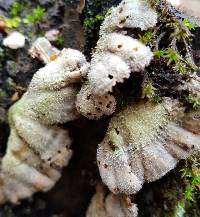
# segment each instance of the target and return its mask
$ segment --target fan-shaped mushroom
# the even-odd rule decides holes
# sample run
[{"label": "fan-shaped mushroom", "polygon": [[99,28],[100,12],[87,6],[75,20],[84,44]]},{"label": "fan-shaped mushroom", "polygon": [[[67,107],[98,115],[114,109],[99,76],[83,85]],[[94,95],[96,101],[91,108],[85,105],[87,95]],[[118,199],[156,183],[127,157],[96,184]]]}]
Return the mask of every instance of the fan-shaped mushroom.
[{"label": "fan-shaped mushroom", "polygon": [[151,182],[160,178],[176,166],[177,162],[181,159],[184,159],[195,151],[200,149],[200,110],[192,110],[188,112],[184,112],[184,107],[177,101],[169,99],[165,99],[161,104],[156,105],[150,102],[143,102],[143,101],[136,103],[132,106],[129,106],[121,112],[113,117],[110,123],[106,136],[99,146],[97,154],[97,159],[101,176],[103,181],[113,193],[117,193],[134,194],[141,189],[144,182]]}]

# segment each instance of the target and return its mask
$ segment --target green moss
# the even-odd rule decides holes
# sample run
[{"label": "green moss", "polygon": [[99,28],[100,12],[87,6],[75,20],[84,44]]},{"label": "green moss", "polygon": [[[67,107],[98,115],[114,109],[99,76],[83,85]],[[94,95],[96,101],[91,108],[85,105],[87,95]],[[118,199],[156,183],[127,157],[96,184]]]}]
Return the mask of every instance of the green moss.
[{"label": "green moss", "polygon": [[162,100],[160,96],[158,95],[154,95],[152,98],[152,102],[154,102],[156,104],[161,103]]},{"label": "green moss", "polygon": [[155,89],[150,82],[146,84],[145,84],[143,88],[143,97],[146,98],[151,99],[155,94]]},{"label": "green moss", "polygon": [[165,50],[163,49],[159,50],[156,50],[154,53],[154,57],[158,59],[164,58],[165,52]]},{"label": "green moss", "polygon": [[188,97],[189,102],[192,106],[193,109],[199,109],[200,107],[200,99],[194,97],[190,95],[189,94],[189,99]]},{"label": "green moss", "polygon": [[156,104],[157,104],[161,102],[161,97],[157,94],[156,93],[156,88],[154,88],[151,82],[146,83],[143,87],[142,92],[142,97],[148,99]]},{"label": "green moss", "polygon": [[84,20],[84,25],[85,29],[89,32],[93,32],[92,31],[95,27],[97,25],[104,19],[104,16],[102,14],[98,14],[93,17],[91,17],[89,18]]},{"label": "green moss", "polygon": [[155,31],[151,30],[146,31],[143,35],[139,35],[139,39],[143,44],[148,45],[151,47],[152,47],[155,41]]},{"label": "green moss", "polygon": [[178,63],[180,61],[181,57],[173,48],[168,48],[165,50],[164,57],[167,61],[167,65],[170,65],[172,63]]},{"label": "green moss", "polygon": [[184,23],[182,24],[190,30],[195,30],[197,27],[198,26],[194,23],[185,18],[186,19],[183,19],[182,23]]},{"label": "green moss", "polygon": [[176,171],[170,175],[166,181],[162,183],[162,187],[158,190],[160,195],[159,196],[163,198],[160,204],[157,200],[156,209],[154,216],[155,217],[200,217],[200,209],[199,205],[200,197],[199,191],[200,181],[200,160],[199,153],[190,157],[176,169]]},{"label": "green moss", "polygon": [[21,18],[19,17],[14,17],[12,18],[4,18],[5,22],[6,22],[6,26],[9,28],[16,28],[20,25],[21,21]]},{"label": "green moss", "polygon": [[41,22],[42,21],[45,14],[45,8],[41,7],[42,6],[37,6],[37,7],[33,9],[31,14],[26,15],[25,19],[24,20],[25,23],[29,23],[36,24]]},{"label": "green moss", "polygon": [[14,1],[10,8],[9,13],[11,17],[15,17],[19,15],[24,8],[24,4],[18,1]]},{"label": "green moss", "polygon": [[56,42],[58,46],[63,46],[64,44],[64,38],[60,33],[57,38]]},{"label": "green moss", "polygon": [[99,37],[99,32],[101,24],[104,18],[107,11],[104,11],[102,8],[102,4],[101,0],[88,0],[90,1],[86,1],[85,10],[84,8],[83,14],[84,18],[83,23],[84,30],[86,35],[86,55],[90,56],[91,55],[91,51],[96,45],[96,43]]},{"label": "green moss", "polygon": [[4,90],[0,88],[0,99],[6,96],[6,94]]}]

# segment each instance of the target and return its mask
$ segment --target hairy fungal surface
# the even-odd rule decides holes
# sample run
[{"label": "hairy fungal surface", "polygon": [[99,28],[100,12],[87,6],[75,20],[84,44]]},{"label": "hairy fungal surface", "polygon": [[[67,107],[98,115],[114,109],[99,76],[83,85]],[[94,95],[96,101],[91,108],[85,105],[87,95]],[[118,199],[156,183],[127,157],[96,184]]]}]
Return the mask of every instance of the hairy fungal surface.
[{"label": "hairy fungal surface", "polygon": [[[122,32],[123,28],[139,28],[142,30],[147,30],[147,29],[155,26],[157,22],[157,13],[150,7],[146,1],[139,0],[133,1],[127,0],[123,0],[118,7],[112,9],[110,13],[106,17],[101,27],[100,34],[100,38],[97,44],[96,50],[92,57],[90,68],[88,74],[88,80],[86,84],[87,88],[84,86],[81,90],[79,95],[83,97],[77,97],[77,108],[81,114],[92,119],[96,119],[103,115],[111,115],[114,111],[113,106],[111,106],[110,111],[103,112],[101,106],[95,105],[95,107],[91,105],[84,108],[85,109],[80,109],[84,103],[86,98],[88,97],[88,93],[86,90],[90,89],[91,91],[92,98],[105,98],[106,94],[110,99],[110,92],[112,92],[114,86],[118,83],[123,83],[125,79],[129,78],[131,73],[143,71],[150,63],[153,57],[153,53],[150,48],[141,43],[139,40],[126,35],[126,31]],[[86,114],[93,114],[90,117]]]},{"label": "hairy fungal surface", "polygon": [[110,91],[112,91],[112,89],[116,84],[117,82],[123,83],[125,79],[129,78],[131,72],[138,72],[143,71],[145,67],[149,65],[153,57],[153,53],[151,52],[150,48],[144,45],[137,40],[125,35],[117,33],[111,33],[107,35],[99,40],[98,45],[98,52],[94,56],[91,63],[91,67],[90,71],[88,75],[89,84],[93,89],[94,93],[100,95],[105,94]]},{"label": "hairy fungal surface", "polygon": [[139,28],[142,30],[146,30],[156,25],[157,21],[157,15],[155,11],[149,6],[146,0],[133,0],[135,1],[129,0],[123,0],[119,5],[118,7],[112,9],[109,16],[106,17],[103,23],[100,34],[104,34],[106,32],[111,32],[115,31],[119,29],[128,28]]},{"label": "hairy fungal surface", "polygon": [[106,189],[101,185],[98,185],[96,194],[94,195],[92,199],[89,207],[86,214],[86,217],[137,217],[137,212],[138,210],[136,205],[132,203],[129,197],[125,195],[115,195],[111,193],[108,193]]},{"label": "hairy fungal surface", "polygon": [[117,193],[134,194],[141,189],[144,182],[151,182],[160,178],[176,166],[177,162],[181,159],[184,159],[194,152],[200,149],[200,129],[199,120],[200,110],[191,111],[186,114],[182,105],[177,102],[170,99],[166,99],[160,104],[156,105],[149,102],[139,102],[131,106],[129,106],[121,112],[113,117],[110,123],[106,136],[99,146],[97,154],[97,159],[101,176],[103,181],[113,193]]},{"label": "hairy fungal surface", "polygon": [[52,188],[60,177],[62,168],[68,164],[72,154],[70,147],[72,141],[68,134],[68,131],[55,126],[56,124],[66,122],[77,119],[79,115],[75,107],[75,98],[78,91],[77,83],[85,72],[87,67],[87,63],[84,56],[78,51],[70,49],[63,49],[55,61],[50,62],[44,67],[37,71],[32,80],[27,91],[20,100],[11,107],[9,111],[9,123],[11,128],[11,132],[8,141],[6,153],[1,162],[0,179],[0,204],[9,201],[16,204],[20,199],[29,197],[34,193],[38,191],[47,191]]},{"label": "hairy fungal surface", "polygon": [[199,12],[200,8],[199,1],[197,0],[190,0],[189,4],[188,6],[188,1],[186,0],[166,0],[169,2],[175,7],[179,10],[185,13],[190,16],[193,16],[199,19],[200,17]]},{"label": "hairy fungal surface", "polygon": [[97,95],[93,94],[92,90],[90,89],[88,85],[86,85],[82,87],[81,91],[77,94],[76,107],[78,112],[82,114],[89,119],[99,119],[103,114],[107,115],[111,115],[115,110],[116,105],[116,101],[114,97],[110,94],[102,95]]}]

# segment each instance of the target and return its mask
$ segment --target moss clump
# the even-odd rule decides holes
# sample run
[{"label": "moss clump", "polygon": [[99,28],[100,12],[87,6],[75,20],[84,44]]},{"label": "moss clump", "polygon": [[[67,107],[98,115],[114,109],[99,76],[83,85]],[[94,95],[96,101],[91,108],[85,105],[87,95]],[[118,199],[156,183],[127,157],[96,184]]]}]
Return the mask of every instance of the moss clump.
[{"label": "moss clump", "polygon": [[114,0],[110,1],[102,0],[87,0],[86,3],[83,13],[82,17],[83,19],[83,24],[86,36],[86,41],[85,54],[90,57],[92,48],[94,48],[99,37],[99,32],[101,24],[107,12],[109,12],[110,8],[111,7],[120,2],[120,0]]},{"label": "moss clump", "polygon": [[181,17],[177,17],[172,7],[165,1],[160,1],[154,0],[149,2],[153,5],[157,12],[158,16],[158,22],[155,28],[145,32],[143,31],[139,31],[129,32],[130,35],[137,38],[144,43],[150,47],[153,51],[155,57],[151,64],[147,69],[145,76],[148,81],[157,91],[157,95],[163,97],[168,97],[177,98],[185,103],[186,102],[190,104],[189,99],[189,95],[184,92],[184,93],[177,90],[177,86],[182,83],[189,78],[197,68],[193,60],[190,43],[193,37],[191,31],[196,28],[196,24],[192,23],[187,19],[182,19]]},{"label": "moss clump", "polygon": [[24,20],[25,23],[29,23],[36,24],[40,23],[43,19],[45,14],[45,8],[41,7],[42,6],[37,6],[37,7],[33,9],[31,14],[26,15],[25,19]]},{"label": "moss clump", "polygon": [[24,8],[25,5],[22,3],[18,1],[14,1],[10,8],[9,13],[12,17],[16,17],[17,16],[21,13]]},{"label": "moss clump", "polygon": [[[199,193],[200,189],[199,190],[200,182],[200,159],[198,155],[188,158],[182,168],[179,167],[179,172],[177,172],[176,176],[173,181],[169,180],[165,185],[163,190],[161,190],[164,198],[163,204],[163,208],[159,210],[158,208],[156,217],[157,216],[180,217],[184,216],[185,217],[199,217],[200,215],[200,208],[199,203],[200,197]],[[164,211],[164,206],[166,206],[165,210]],[[162,216],[160,214],[163,212]]]},{"label": "moss clump", "polygon": [[189,99],[188,97],[189,102],[192,106],[193,109],[199,109],[200,107],[200,100],[199,99],[194,97],[190,95],[189,94]]},{"label": "moss clump", "polygon": [[85,33],[87,37],[86,40],[86,51],[85,51],[87,56],[90,56],[91,50],[95,46],[99,36],[98,34],[100,27],[105,15],[105,12],[103,11],[102,10],[101,0],[94,0],[92,1],[87,1],[86,4],[85,8],[83,12],[83,24]]},{"label": "moss clump", "polygon": [[143,85],[142,92],[142,98],[150,100],[155,103],[157,104],[161,102],[161,98],[156,92],[156,87],[155,89],[151,83],[147,83]]}]

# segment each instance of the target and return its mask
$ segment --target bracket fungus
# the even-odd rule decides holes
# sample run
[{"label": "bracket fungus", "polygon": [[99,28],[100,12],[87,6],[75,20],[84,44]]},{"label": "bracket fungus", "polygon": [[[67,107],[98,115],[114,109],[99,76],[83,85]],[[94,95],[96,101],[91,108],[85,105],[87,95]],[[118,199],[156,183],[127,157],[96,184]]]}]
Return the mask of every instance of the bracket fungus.
[{"label": "bracket fungus", "polygon": [[124,195],[115,195],[111,193],[107,193],[107,191],[102,185],[98,185],[96,194],[94,195],[92,199],[89,207],[87,211],[86,217],[137,217],[137,212],[138,210],[136,205],[132,203],[130,198],[128,196]]},{"label": "bracket fungus", "polygon": [[[79,96],[83,97],[77,97],[77,108],[81,114],[91,119],[97,119],[104,114],[108,115],[114,112],[113,105],[108,113],[107,109],[106,111],[101,113],[97,111],[102,111],[101,106],[95,105],[95,109],[91,104],[83,109],[79,109],[85,104],[85,100],[88,96],[88,89],[90,89],[90,95],[95,95],[91,98],[99,98],[111,97],[110,92],[112,92],[114,86],[118,83],[123,83],[125,78],[126,79],[130,77],[131,72],[141,72],[149,65],[153,57],[153,53],[150,48],[141,43],[138,39],[135,39],[126,35],[125,32],[118,32],[118,27],[122,30],[125,28],[141,28],[142,31],[155,26],[157,22],[157,13],[150,7],[146,1],[140,0],[131,1],[129,0],[123,0],[119,6],[113,9],[109,15],[105,19],[101,27],[100,34],[100,38],[97,44],[96,50],[92,57],[91,64],[88,73],[88,80],[85,86],[80,90]],[[88,114],[92,114],[92,116],[88,116]]]},{"label": "bracket fungus", "polygon": [[67,131],[56,126],[56,124],[66,122],[77,119],[79,115],[75,107],[75,98],[78,91],[78,87],[75,83],[79,82],[87,67],[87,63],[85,57],[78,51],[70,49],[63,49],[56,60],[49,63],[44,67],[37,71],[30,84],[27,91],[20,100],[11,107],[9,111],[9,122],[11,130],[7,146],[7,151],[1,162],[0,179],[1,183],[0,190],[0,204],[8,201],[15,203],[24,198],[29,197],[34,193],[38,191],[46,191],[52,188],[61,175],[61,169],[68,164],[72,154],[70,149],[71,141]]},{"label": "bracket fungus", "polygon": [[200,127],[199,122],[200,112],[199,110],[195,111],[185,112],[183,106],[176,101],[170,99],[166,99],[160,104],[156,105],[150,102],[144,102],[142,101],[128,107],[113,117],[110,123],[106,136],[99,146],[97,154],[97,159],[101,176],[103,181],[113,193],[117,193],[134,194],[141,189],[144,182],[151,182],[160,178],[176,166],[177,162],[181,159],[184,159],[194,151],[200,150]]},{"label": "bracket fungus", "polygon": [[112,32],[118,30],[116,29],[131,28],[139,28],[142,30],[146,30],[150,28],[155,26],[157,22],[157,15],[155,11],[149,6],[146,0],[133,0],[135,1],[129,0],[123,0],[119,5],[111,10],[110,15],[107,16],[104,21],[101,30],[101,35],[105,32]]}]

